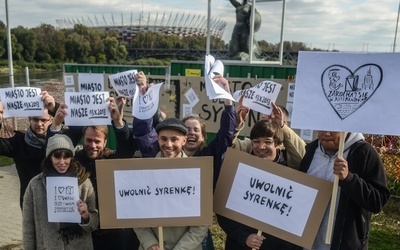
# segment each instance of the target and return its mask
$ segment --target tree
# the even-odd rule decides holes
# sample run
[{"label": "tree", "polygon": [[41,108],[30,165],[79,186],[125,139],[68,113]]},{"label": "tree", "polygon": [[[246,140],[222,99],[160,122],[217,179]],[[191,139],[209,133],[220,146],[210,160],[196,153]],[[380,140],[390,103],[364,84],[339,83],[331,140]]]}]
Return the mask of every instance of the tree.
[{"label": "tree", "polygon": [[7,37],[6,30],[0,28],[0,58],[5,58],[3,59],[7,58],[6,54],[7,50],[6,47],[7,49]]},{"label": "tree", "polygon": [[108,61],[114,61],[118,59],[117,52],[118,44],[118,40],[114,37],[112,37],[106,36],[103,42],[105,47],[104,51]]},{"label": "tree", "polygon": [[83,36],[73,32],[67,36],[65,45],[66,53],[66,59],[73,62],[84,63],[86,62],[90,55],[90,43],[86,40],[85,40]]},{"label": "tree", "polygon": [[25,27],[19,26],[18,27],[11,30],[12,34],[15,35],[16,38],[18,42],[17,47],[22,48],[22,51],[20,51],[20,59],[30,62],[34,61],[34,59],[37,47],[37,43],[36,34],[33,30],[24,28]]},{"label": "tree", "polygon": [[60,62],[64,61],[66,53],[65,48],[65,36],[64,31],[60,30],[56,30],[52,25],[44,24],[32,29],[35,31],[37,38],[37,51],[35,56],[35,60],[39,62]]}]

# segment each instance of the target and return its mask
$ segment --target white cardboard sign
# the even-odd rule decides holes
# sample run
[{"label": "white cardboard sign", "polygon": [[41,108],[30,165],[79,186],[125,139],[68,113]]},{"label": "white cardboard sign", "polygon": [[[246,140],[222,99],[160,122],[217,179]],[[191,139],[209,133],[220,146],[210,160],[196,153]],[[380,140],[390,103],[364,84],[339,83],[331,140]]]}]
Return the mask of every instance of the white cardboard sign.
[{"label": "white cardboard sign", "polygon": [[93,73],[79,73],[78,76],[78,86],[79,92],[103,92],[104,90],[104,76],[103,74]]},{"label": "white cardboard sign", "polygon": [[[200,168],[191,168],[189,169],[167,169],[145,170],[134,170],[114,171],[116,205],[117,219],[163,218],[200,216]],[[159,208],[162,203],[163,209]]]},{"label": "white cardboard sign", "polygon": [[398,82],[400,78],[400,53],[347,53],[299,52],[299,56],[296,80],[296,85],[291,126],[295,128],[306,129],[335,131],[356,132],[376,134],[400,135],[400,130],[398,124],[400,117],[398,110],[400,106],[400,99],[398,95],[400,88]]},{"label": "white cardboard sign", "polygon": [[4,107],[4,118],[13,117],[40,116],[44,115],[44,106],[40,96],[41,90],[40,88],[22,87],[15,88],[4,88],[0,89],[0,101]]},{"label": "white cardboard sign", "polygon": [[79,194],[78,183],[77,178],[73,177],[46,177],[47,206],[48,216],[48,222],[58,222],[81,223],[81,217],[78,211],[77,203],[79,199]]},{"label": "white cardboard sign", "polygon": [[109,103],[105,101],[109,96],[109,92],[66,92],[64,96],[64,100],[68,107],[67,111],[67,115],[65,118],[65,124],[74,126],[97,125],[107,125],[111,124],[110,113],[108,107]]}]

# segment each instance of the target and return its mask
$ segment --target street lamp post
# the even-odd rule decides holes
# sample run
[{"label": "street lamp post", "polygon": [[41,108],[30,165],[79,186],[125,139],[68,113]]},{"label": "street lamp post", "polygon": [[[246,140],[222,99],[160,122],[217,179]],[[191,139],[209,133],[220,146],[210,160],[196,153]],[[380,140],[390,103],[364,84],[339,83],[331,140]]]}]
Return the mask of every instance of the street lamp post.
[{"label": "street lamp post", "polygon": [[[11,26],[9,21],[8,8],[8,0],[5,0],[6,17],[7,29],[7,40],[8,56],[9,76],[10,85],[13,89],[14,87],[14,81],[13,68],[12,51],[11,32]],[[17,122],[15,116],[12,120],[14,130],[17,130]]]},{"label": "street lamp post", "polygon": [[397,33],[399,20],[400,10],[400,2],[399,0],[399,5],[397,18],[395,32],[394,41],[393,48],[393,52],[395,52],[396,44]]},{"label": "street lamp post", "polygon": [[11,33],[10,29],[11,30],[9,19],[8,10],[8,0],[5,0],[6,15],[7,31],[7,38],[8,56],[9,74],[9,78],[10,84],[13,89],[14,86],[14,79],[13,70],[12,51]]}]

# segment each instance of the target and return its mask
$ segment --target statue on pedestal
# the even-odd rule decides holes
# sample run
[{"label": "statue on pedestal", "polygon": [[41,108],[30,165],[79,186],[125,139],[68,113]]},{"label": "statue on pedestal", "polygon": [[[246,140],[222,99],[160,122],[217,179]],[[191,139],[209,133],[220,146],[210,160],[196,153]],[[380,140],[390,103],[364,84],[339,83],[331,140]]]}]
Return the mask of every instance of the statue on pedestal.
[{"label": "statue on pedestal", "polygon": [[[231,59],[248,60],[249,54],[250,25],[251,9],[251,5],[250,1],[246,0],[240,1],[234,0],[230,0],[231,4],[236,8],[236,23],[233,30],[229,47],[229,56]],[[261,16],[257,10],[255,10],[254,29],[254,33],[260,29],[261,23]],[[257,56],[260,54],[258,47],[257,41],[253,38],[253,54]]]}]

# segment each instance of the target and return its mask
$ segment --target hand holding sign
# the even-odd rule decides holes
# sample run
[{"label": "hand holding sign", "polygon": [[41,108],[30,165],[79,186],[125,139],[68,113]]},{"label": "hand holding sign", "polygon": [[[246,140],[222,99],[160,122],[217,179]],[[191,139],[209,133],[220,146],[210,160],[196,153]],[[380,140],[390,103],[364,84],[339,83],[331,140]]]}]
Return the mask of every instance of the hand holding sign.
[{"label": "hand holding sign", "polygon": [[247,89],[236,91],[233,96],[236,102],[238,101],[242,95],[244,96],[243,105],[251,109],[264,114],[270,115],[272,110],[272,102],[275,102],[281,88],[281,84],[271,81],[264,81],[259,83],[253,87]]},{"label": "hand holding sign", "polygon": [[89,217],[89,214],[87,204],[81,200],[80,199],[77,203],[78,207],[78,212],[79,212],[81,216],[84,221],[88,221]]},{"label": "hand holding sign", "polygon": [[40,88],[22,87],[15,88],[8,88],[0,89],[0,100],[3,104],[4,108],[4,118],[14,117],[33,116],[42,116],[44,113],[44,106],[42,101],[42,97],[40,96],[41,90]]},{"label": "hand holding sign", "polygon": [[154,85],[148,88],[146,93],[142,94],[140,93],[136,99],[135,98],[132,112],[134,117],[136,117],[140,119],[148,119],[152,117],[157,111],[159,104],[159,97],[160,89],[163,83],[162,83]]},{"label": "hand holding sign", "polygon": [[131,71],[127,71],[111,75],[109,75],[109,80],[112,86],[116,91],[118,94],[118,96],[122,96],[130,98],[134,97],[136,92],[137,86],[136,87],[137,80],[136,78],[137,70],[129,70]]},{"label": "hand holding sign", "polygon": [[218,60],[216,61],[214,57],[210,55],[207,55],[205,59],[205,76],[206,88],[207,96],[208,96],[210,100],[219,98],[228,99],[234,101],[232,95],[223,88],[222,85],[215,82],[215,79],[219,79],[220,78],[215,76],[219,76],[222,77],[224,72],[224,68],[222,62]]}]

